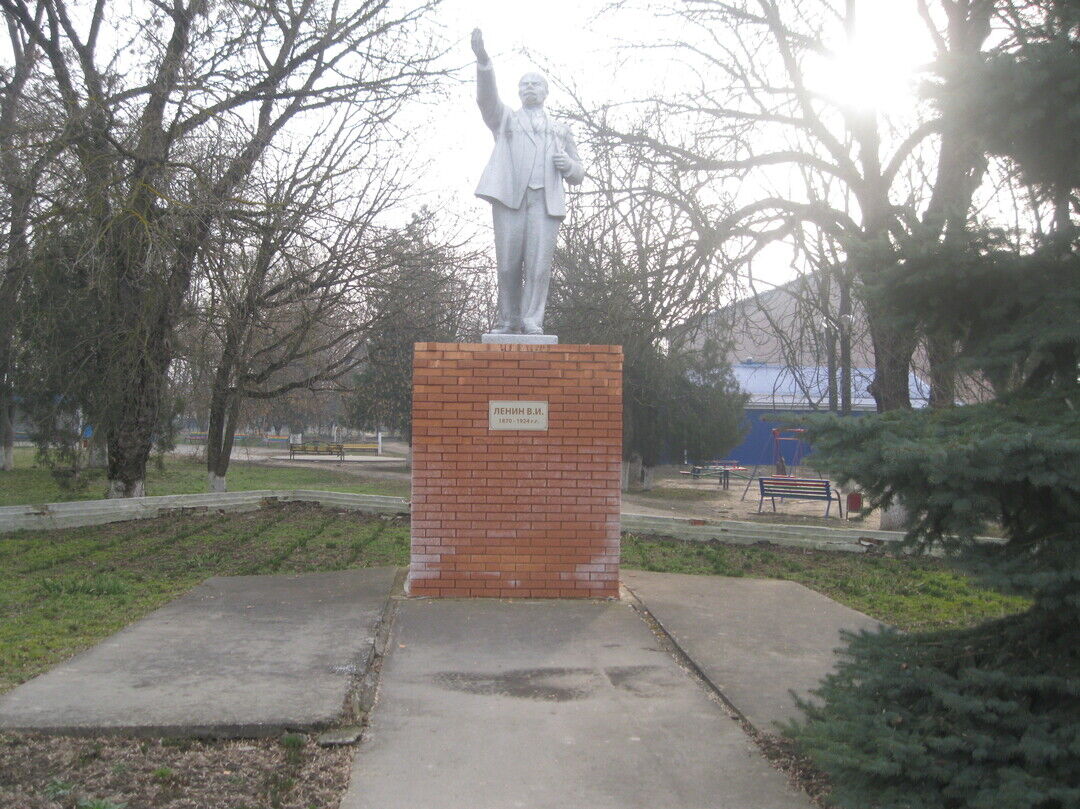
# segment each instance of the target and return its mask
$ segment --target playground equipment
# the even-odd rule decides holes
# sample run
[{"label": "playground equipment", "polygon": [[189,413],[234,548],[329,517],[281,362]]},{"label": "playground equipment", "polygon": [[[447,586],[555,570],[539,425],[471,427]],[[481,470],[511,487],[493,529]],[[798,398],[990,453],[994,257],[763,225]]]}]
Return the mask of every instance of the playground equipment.
[{"label": "playground equipment", "polygon": [[[797,477],[800,464],[806,453],[806,447],[803,437],[805,430],[801,428],[775,428],[771,430],[773,438],[774,450],[773,456],[776,475]],[[785,457],[785,447],[790,447],[790,465]]]},{"label": "playground equipment", "polygon": [[[770,438],[773,445],[773,458],[774,476],[796,478],[799,474],[799,468],[808,452],[808,446],[804,439],[805,429],[792,427],[780,427],[771,429]],[[754,468],[749,476],[741,498],[745,499],[750,487],[757,476],[758,464]]]},{"label": "playground equipment", "polygon": [[727,491],[731,476],[740,477],[749,470],[732,460],[714,460],[692,466],[690,470],[682,470],[680,474],[689,475],[695,480],[703,478],[716,478],[719,486]]},{"label": "playground equipment", "polygon": [[[771,428],[769,439],[773,446],[773,456],[774,477],[799,478],[799,469],[808,451],[808,446],[804,439],[805,429],[792,427]],[[703,478],[717,478],[720,487],[727,490],[731,477],[745,478],[747,482],[740,499],[745,499],[750,487],[758,476],[759,463],[751,469],[735,460],[714,460],[691,466],[690,470],[682,470],[681,474],[690,476],[696,480]]]}]

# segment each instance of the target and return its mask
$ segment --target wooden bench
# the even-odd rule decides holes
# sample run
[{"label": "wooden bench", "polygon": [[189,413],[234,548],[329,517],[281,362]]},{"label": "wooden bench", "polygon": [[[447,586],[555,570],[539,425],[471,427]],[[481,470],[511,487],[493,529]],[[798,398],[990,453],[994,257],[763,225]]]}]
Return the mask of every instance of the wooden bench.
[{"label": "wooden bench", "polygon": [[840,493],[832,489],[830,481],[825,479],[804,479],[776,476],[759,478],[759,482],[761,497],[759,503],[759,514],[762,510],[764,499],[769,498],[772,502],[773,511],[776,511],[776,498],[819,500],[827,501],[825,516],[828,516],[834,496],[840,511],[840,518],[844,517]]},{"label": "wooden bench", "polygon": [[368,453],[378,455],[379,447],[377,443],[345,443],[343,446],[345,452]]},{"label": "wooden bench", "polygon": [[289,445],[290,459],[292,459],[298,454],[319,454],[335,455],[342,461],[344,458],[344,444],[305,443]]}]

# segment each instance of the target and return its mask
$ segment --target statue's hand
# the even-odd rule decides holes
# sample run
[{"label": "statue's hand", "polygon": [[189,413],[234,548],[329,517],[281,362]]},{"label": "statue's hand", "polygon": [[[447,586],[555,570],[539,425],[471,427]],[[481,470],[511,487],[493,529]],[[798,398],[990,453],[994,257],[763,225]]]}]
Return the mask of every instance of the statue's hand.
[{"label": "statue's hand", "polygon": [[553,161],[555,166],[559,171],[564,173],[570,170],[572,165],[570,158],[564,152],[558,152],[553,157]]},{"label": "statue's hand", "polygon": [[481,29],[477,28],[472,31],[471,40],[471,46],[478,63],[485,66],[490,60],[484,45]]}]

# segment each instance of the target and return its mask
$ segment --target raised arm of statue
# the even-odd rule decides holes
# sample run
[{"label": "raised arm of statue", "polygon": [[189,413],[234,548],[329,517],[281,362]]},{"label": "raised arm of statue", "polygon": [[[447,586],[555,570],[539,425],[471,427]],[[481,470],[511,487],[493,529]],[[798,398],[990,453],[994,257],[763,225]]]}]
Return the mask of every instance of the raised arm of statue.
[{"label": "raised arm of statue", "polygon": [[477,60],[477,102],[486,125],[494,132],[498,130],[503,118],[506,108],[499,98],[493,66],[484,45],[481,29],[473,29],[471,40],[471,46]]},{"label": "raised arm of statue", "polygon": [[484,45],[481,29],[477,28],[472,31],[471,38],[471,46],[475,56],[479,65],[486,65],[490,63],[490,58]]}]

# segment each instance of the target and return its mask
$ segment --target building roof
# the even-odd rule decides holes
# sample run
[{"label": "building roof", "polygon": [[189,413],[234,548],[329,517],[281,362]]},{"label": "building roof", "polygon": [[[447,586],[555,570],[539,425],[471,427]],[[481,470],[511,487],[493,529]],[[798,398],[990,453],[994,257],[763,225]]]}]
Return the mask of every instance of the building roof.
[{"label": "building roof", "polygon": [[[783,365],[748,360],[732,366],[732,371],[741,390],[749,396],[747,409],[806,410],[828,410],[828,368],[824,366],[800,366],[793,368]],[[874,411],[877,403],[867,390],[875,372],[873,368],[852,368],[852,410]],[[926,407],[930,387],[913,373],[909,373],[909,394],[914,408]]]}]

